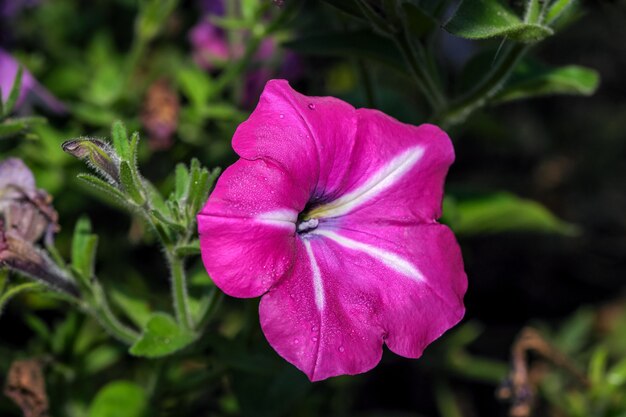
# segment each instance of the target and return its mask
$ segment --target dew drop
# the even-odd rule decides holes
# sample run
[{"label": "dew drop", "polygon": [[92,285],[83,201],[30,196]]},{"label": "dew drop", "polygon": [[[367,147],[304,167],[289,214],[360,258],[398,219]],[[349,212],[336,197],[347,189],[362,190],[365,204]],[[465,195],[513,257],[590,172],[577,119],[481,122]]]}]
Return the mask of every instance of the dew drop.
[{"label": "dew drop", "polygon": [[299,344],[299,339],[295,338],[293,341],[294,344]]},{"label": "dew drop", "polygon": [[312,337],[312,339],[310,339],[314,342],[317,342],[318,338],[316,337]]},{"label": "dew drop", "polygon": [[316,332],[318,331],[318,327],[314,325],[315,326],[312,326],[311,330],[312,332]]},{"label": "dew drop", "polygon": [[163,342],[164,344],[168,344],[170,343],[170,339],[169,338],[165,338],[164,340],[163,338]]},{"label": "dew drop", "polygon": [[342,352],[342,354],[345,350],[343,346],[341,346],[338,348],[339,352]]},{"label": "dew drop", "polygon": [[314,110],[315,109],[315,105],[314,103],[310,103],[309,102],[308,107],[310,110]]},{"label": "dew drop", "polygon": [[280,119],[284,119],[284,114],[280,114],[279,117]]}]

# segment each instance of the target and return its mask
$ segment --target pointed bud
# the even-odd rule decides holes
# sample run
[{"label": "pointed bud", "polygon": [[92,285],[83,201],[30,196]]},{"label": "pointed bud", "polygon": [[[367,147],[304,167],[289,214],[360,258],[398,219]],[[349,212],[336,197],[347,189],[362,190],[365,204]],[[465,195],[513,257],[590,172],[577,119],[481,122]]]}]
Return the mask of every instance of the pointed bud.
[{"label": "pointed bud", "polygon": [[112,183],[119,183],[119,166],[120,160],[111,146],[107,143],[101,140],[86,138],[80,138],[64,142],[62,145],[64,151],[79,159],[86,161],[94,169],[102,174]]}]

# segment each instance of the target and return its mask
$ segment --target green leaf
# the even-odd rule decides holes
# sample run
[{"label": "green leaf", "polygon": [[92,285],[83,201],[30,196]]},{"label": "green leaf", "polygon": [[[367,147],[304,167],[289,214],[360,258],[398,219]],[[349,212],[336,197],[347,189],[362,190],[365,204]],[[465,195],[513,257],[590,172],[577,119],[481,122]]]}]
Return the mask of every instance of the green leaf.
[{"label": "green leaf", "polygon": [[597,90],[600,81],[599,74],[594,70],[579,66],[568,66],[557,68],[548,68],[528,62],[522,62],[515,70],[510,79],[502,90],[494,97],[493,101],[498,103],[534,97],[562,94],[589,96]]},{"label": "green leaf", "polygon": [[575,235],[578,231],[577,227],[559,219],[542,205],[534,201],[520,198],[512,194],[506,193],[498,193],[482,197],[459,201],[454,201],[448,197],[444,203],[444,220],[457,234],[467,236],[509,232],[532,232],[555,233],[566,235]]},{"label": "green leaf", "polygon": [[13,110],[16,104],[21,92],[22,79],[23,75],[23,66],[19,66],[16,76],[14,80],[8,97],[6,103],[4,103],[3,116],[9,115]]},{"label": "green leaf", "polygon": [[340,11],[354,18],[365,21],[366,19],[363,15],[361,9],[358,5],[354,0],[322,0],[327,4]]},{"label": "green leaf", "polygon": [[[125,195],[116,188],[110,184],[103,180],[93,175],[81,173],[77,175],[78,179],[96,189],[103,192],[114,200],[115,202],[124,206],[127,206],[129,202]],[[101,196],[101,193],[97,194]]]},{"label": "green leaf", "polygon": [[113,145],[116,151],[120,158],[126,161],[131,161],[130,146],[128,136],[125,125],[119,120],[113,123],[111,132]]},{"label": "green leaf", "polygon": [[11,287],[10,287],[0,294],[0,316],[5,305],[14,297],[24,292],[31,291],[36,291],[45,290],[45,285],[38,283],[32,283],[28,282],[30,283],[25,283]]},{"label": "green leaf", "polygon": [[47,123],[46,119],[42,117],[36,117],[27,117],[13,118],[7,119],[0,123],[0,138],[9,137],[17,134],[36,126]]},{"label": "green leaf", "polygon": [[98,373],[111,366],[120,359],[122,351],[109,345],[102,345],[89,350],[84,358],[84,367],[81,369],[88,375],[93,375]]},{"label": "green leaf", "polygon": [[199,69],[198,67],[181,69],[177,74],[177,81],[183,93],[196,108],[204,108],[208,103],[212,93],[212,81],[208,73]]},{"label": "green leaf", "polygon": [[141,191],[141,187],[139,183],[137,178],[133,174],[132,169],[128,161],[125,160],[120,162],[120,181],[124,189],[135,203],[138,205],[142,205],[145,201],[145,199]]},{"label": "green leaf", "polygon": [[590,382],[593,386],[601,384],[605,381],[606,377],[605,377],[608,359],[608,351],[602,346],[598,346],[594,351],[590,360],[589,364],[588,375]]},{"label": "green leaf", "polygon": [[157,210],[151,210],[151,214],[163,225],[167,227],[176,233],[185,233],[186,231],[185,227],[168,218]]},{"label": "green leaf", "polygon": [[303,54],[344,57],[353,57],[370,59],[378,61],[402,72],[405,73],[405,62],[395,45],[390,39],[376,34],[368,30],[358,30],[356,31],[346,31],[334,32],[318,35],[306,36],[284,43],[283,46]]},{"label": "green leaf", "polygon": [[148,399],[146,393],[142,387],[130,381],[114,381],[103,387],[98,393],[90,406],[88,417],[145,417],[148,406]]},{"label": "green leaf", "polygon": [[173,317],[164,313],[155,313],[151,317],[144,329],[143,333],[137,342],[131,347],[129,352],[133,355],[150,358],[155,358],[170,355],[192,343],[195,339],[195,335],[189,331],[179,327]]},{"label": "green leaf", "polygon": [[91,233],[91,225],[90,220],[84,216],[77,221],[74,231],[72,243],[72,265],[79,274],[84,284],[88,286],[91,279],[94,275],[94,268],[98,237]]},{"label": "green leaf", "polygon": [[189,191],[189,173],[184,163],[180,163],[176,165],[175,174],[175,187],[174,198],[179,201],[186,199]]},{"label": "green leaf", "polygon": [[143,328],[146,326],[152,315],[151,309],[147,301],[142,298],[133,296],[125,292],[115,289],[110,291],[110,296],[112,300],[125,314],[131,321],[139,327]]},{"label": "green leaf", "polygon": [[417,38],[421,38],[438,27],[437,21],[418,6],[409,2],[402,3],[402,9],[407,26],[412,35]]},{"label": "green leaf", "polygon": [[615,386],[622,386],[626,384],[626,357],[612,367],[609,371],[606,378],[608,383]]},{"label": "green leaf", "polygon": [[535,42],[553,34],[553,29],[541,25],[522,22],[519,17],[497,0],[463,0],[454,15],[443,28],[457,36],[469,39],[484,39],[496,37],[505,37],[512,40],[522,42]]},{"label": "green leaf", "polygon": [[549,24],[555,21],[567,11],[567,9],[575,3],[575,0],[556,0],[549,8],[546,14],[546,22]]},{"label": "green leaf", "polygon": [[181,257],[194,256],[200,254],[200,240],[196,240],[186,245],[181,245],[176,247],[175,250],[176,255]]}]

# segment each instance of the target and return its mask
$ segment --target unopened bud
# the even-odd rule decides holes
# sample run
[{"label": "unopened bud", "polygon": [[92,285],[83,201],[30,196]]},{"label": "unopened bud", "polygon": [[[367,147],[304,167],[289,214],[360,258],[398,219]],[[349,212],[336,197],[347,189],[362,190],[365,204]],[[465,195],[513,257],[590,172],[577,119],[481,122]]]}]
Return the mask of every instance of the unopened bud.
[{"label": "unopened bud", "polygon": [[88,138],[80,138],[67,141],[62,144],[62,149],[67,153],[79,159],[86,161],[92,168],[106,176],[111,183],[119,183],[119,158],[114,151],[111,145],[101,140]]}]

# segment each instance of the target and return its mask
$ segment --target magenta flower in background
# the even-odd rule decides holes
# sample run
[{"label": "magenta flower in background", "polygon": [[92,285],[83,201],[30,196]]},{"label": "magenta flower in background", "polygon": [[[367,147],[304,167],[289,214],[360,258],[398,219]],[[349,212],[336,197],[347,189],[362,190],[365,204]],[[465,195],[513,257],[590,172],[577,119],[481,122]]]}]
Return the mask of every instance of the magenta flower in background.
[{"label": "magenta flower in background", "polygon": [[333,97],[308,97],[293,91],[285,80],[269,81],[253,114],[236,130],[232,146],[241,158],[224,172],[198,217],[203,263],[215,283],[228,295],[245,298],[262,296],[259,311],[262,329],[273,349],[315,381],[342,374],[357,374],[373,368],[381,359],[383,343],[400,356],[418,358],[426,346],[459,321],[464,313],[463,298],[467,285],[460,251],[451,230],[435,221],[440,216],[445,176],[455,156],[449,137],[434,125],[410,126],[372,109],[357,109]]},{"label": "magenta flower in background", "polygon": [[[16,104],[16,110],[29,101],[38,102],[51,111],[55,113],[64,113],[66,110],[65,105],[52,95],[48,90],[41,86],[28,70],[24,68],[22,78],[19,97]],[[1,98],[4,103],[7,100],[16,77],[20,64],[6,51],[0,48],[0,80]]]}]

